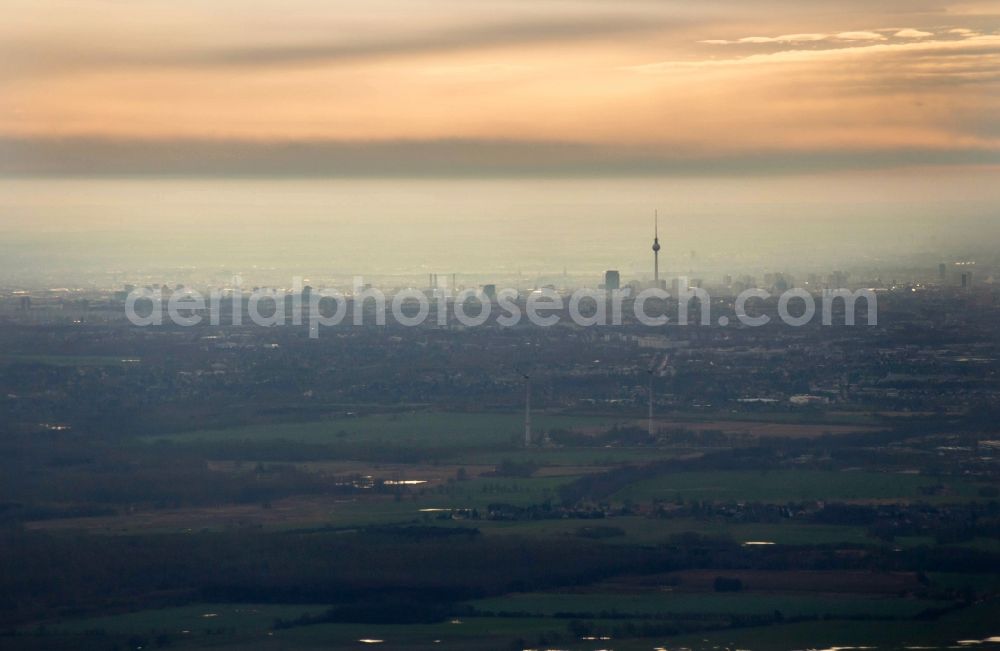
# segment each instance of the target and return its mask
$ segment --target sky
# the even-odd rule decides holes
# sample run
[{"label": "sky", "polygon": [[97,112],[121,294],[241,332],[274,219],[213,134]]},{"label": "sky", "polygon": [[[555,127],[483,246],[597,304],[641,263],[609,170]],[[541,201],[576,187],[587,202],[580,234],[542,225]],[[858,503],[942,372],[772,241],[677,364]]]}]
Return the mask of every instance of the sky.
[{"label": "sky", "polygon": [[408,274],[482,272],[486,278],[575,273],[595,279],[607,268],[620,268],[627,278],[649,275],[652,210],[660,209],[661,269],[707,274],[919,265],[934,270],[938,261],[975,255],[1000,266],[1000,3],[977,0],[126,0],[4,0],[0,34],[0,287],[6,281],[76,283],[83,269],[119,283],[137,268],[159,277],[202,270],[210,274],[285,272]]},{"label": "sky", "polygon": [[463,176],[781,175],[921,166],[930,170],[995,169],[1000,158],[1000,4],[975,0],[707,0],[700,2],[672,0],[213,0],[6,0],[0,30],[0,172],[6,176],[68,175]]}]

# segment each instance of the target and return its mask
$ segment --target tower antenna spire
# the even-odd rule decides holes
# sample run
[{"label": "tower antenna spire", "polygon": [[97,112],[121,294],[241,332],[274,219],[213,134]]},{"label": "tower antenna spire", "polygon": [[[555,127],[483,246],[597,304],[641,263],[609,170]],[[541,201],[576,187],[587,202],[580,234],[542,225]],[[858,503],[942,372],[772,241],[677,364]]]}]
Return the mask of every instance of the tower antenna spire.
[{"label": "tower antenna spire", "polygon": [[659,279],[658,256],[661,247],[658,238],[658,209],[654,209],[654,241],[652,246],[652,250],[654,254],[654,284],[657,288],[660,286]]}]

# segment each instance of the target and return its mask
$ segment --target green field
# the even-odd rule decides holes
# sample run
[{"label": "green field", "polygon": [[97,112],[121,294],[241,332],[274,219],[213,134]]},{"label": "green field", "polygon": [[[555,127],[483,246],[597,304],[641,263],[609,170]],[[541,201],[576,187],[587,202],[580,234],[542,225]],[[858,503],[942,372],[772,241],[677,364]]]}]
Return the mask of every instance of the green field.
[{"label": "green field", "polygon": [[[327,607],[303,605],[202,604],[188,607],[148,610],[114,616],[76,619],[49,623],[40,629],[22,631],[23,641],[64,641],[68,644],[61,648],[127,648],[125,641],[142,646],[193,649],[314,649],[409,648],[486,649],[507,648],[511,640],[521,637],[534,639],[540,634],[566,634],[566,622],[545,618],[466,618],[434,624],[404,625],[344,624],[320,624],[282,629],[271,628],[275,617],[296,617],[301,614],[323,612]],[[378,646],[360,640],[382,640]],[[203,615],[213,613],[219,616],[208,618]],[[41,648],[57,648],[50,645]]]},{"label": "green field", "polygon": [[[110,648],[126,640],[142,645],[168,635],[158,643],[185,649],[358,649],[362,648],[507,649],[519,637],[528,648],[552,648],[578,651],[612,648],[621,651],[688,648],[697,651],[738,648],[753,651],[781,651],[851,646],[876,646],[880,649],[901,649],[908,644],[954,646],[958,640],[983,639],[996,633],[996,603],[986,603],[954,612],[932,621],[906,619],[867,621],[843,617],[905,618],[942,603],[917,600],[811,596],[702,594],[692,595],[539,594],[528,593],[472,602],[480,609],[547,613],[579,611],[618,611],[615,619],[596,618],[583,620],[598,634],[632,623],[640,624],[654,614],[675,613],[680,618],[716,613],[768,616],[779,610],[786,616],[819,617],[812,621],[700,632],[696,634],[592,641],[578,639],[569,633],[569,619],[550,617],[462,617],[440,623],[415,625],[323,624],[272,630],[273,618],[321,612],[324,606],[289,605],[207,604],[46,623],[43,639],[39,629],[23,631],[24,641],[35,639],[65,640],[85,648]],[[635,613],[640,619],[628,619],[625,613]],[[541,635],[552,642],[538,645]],[[974,648],[993,648],[987,642]],[[374,645],[360,640],[381,640]]]},{"label": "green field", "polygon": [[683,422],[700,422],[721,420],[754,423],[783,423],[788,424],[872,426],[879,426],[883,421],[871,414],[863,412],[841,412],[833,410],[818,411],[788,411],[783,409],[765,410],[757,412],[745,412],[723,409],[671,411],[669,416],[672,421]]},{"label": "green field", "polygon": [[[384,414],[339,418],[315,422],[253,425],[228,429],[202,430],[148,438],[149,441],[166,440],[180,442],[213,441],[251,441],[284,440],[315,444],[360,443],[409,448],[509,448],[523,436],[523,415],[516,413],[414,412],[401,414]],[[615,420],[599,417],[534,414],[533,419],[534,428],[539,432],[556,428],[608,428],[615,424]]]},{"label": "green field", "polygon": [[[980,650],[1000,648],[1000,640],[983,643],[984,639],[1000,635],[1000,624],[997,620],[1000,604],[995,600],[956,611],[933,621],[817,621],[702,633],[663,639],[670,649],[687,648],[693,651],[705,651],[727,648],[737,648],[752,651],[787,651],[791,649],[829,649],[835,647],[876,647],[883,651],[909,648],[936,649],[974,648]],[[616,651],[650,651],[649,642],[634,640],[616,644]],[[976,640],[980,643],[957,645],[960,640]]]},{"label": "green field", "polygon": [[452,463],[474,465],[483,464],[498,464],[505,460],[520,462],[531,462],[541,466],[609,466],[669,459],[692,454],[697,449],[687,448],[660,448],[644,446],[642,447],[570,447],[534,448],[530,449],[518,448],[497,451],[491,450],[460,450],[448,460]]},{"label": "green field", "polygon": [[98,617],[62,620],[46,623],[45,628],[51,633],[81,633],[103,631],[109,634],[151,634],[160,633],[195,634],[222,629],[241,632],[270,630],[276,618],[291,619],[306,614],[317,614],[326,610],[328,606],[309,604],[260,604],[204,603],[171,608],[155,609]]},{"label": "green field", "polygon": [[987,591],[1000,592],[1000,574],[990,573],[981,573],[977,574],[965,573],[932,572],[927,574],[935,587],[958,589],[972,589],[980,591]]},{"label": "green field", "polygon": [[623,530],[624,535],[604,539],[603,542],[611,544],[660,544],[668,541],[672,535],[690,532],[696,532],[702,535],[731,539],[735,542],[762,541],[791,545],[860,544],[877,544],[876,540],[869,537],[864,527],[835,525],[801,524],[786,521],[775,523],[731,523],[719,520],[705,520],[689,518],[650,518],[639,516],[622,516],[597,520],[563,519],[524,521],[483,521],[455,523],[478,528],[483,534],[506,534],[530,536],[573,536],[581,527],[594,526],[614,527]]},{"label": "green field", "polygon": [[447,621],[439,624],[403,625],[326,624],[276,631],[274,636],[280,644],[274,648],[281,648],[285,645],[294,648],[365,648],[365,644],[357,644],[360,639],[381,639],[385,643],[372,648],[437,648],[486,649],[508,649],[510,640],[520,637],[531,639],[542,633],[551,632],[566,633],[566,622],[544,618],[457,618],[454,623]]},{"label": "green field", "polygon": [[559,613],[591,613],[595,615],[611,612],[626,616],[714,614],[723,615],[771,615],[778,610],[786,617],[814,616],[849,617],[865,616],[885,618],[910,618],[925,610],[947,606],[947,602],[913,599],[889,598],[869,598],[854,596],[838,596],[747,594],[661,593],[626,594],[606,593],[525,593],[475,601],[470,604],[484,612],[516,612],[549,617]]},{"label": "green field", "polygon": [[141,360],[135,358],[124,358],[112,356],[87,356],[65,355],[39,355],[17,354],[0,354],[0,365],[9,364],[40,364],[50,366],[73,367],[96,366],[117,366],[137,363]]},{"label": "green field", "polygon": [[[858,471],[781,470],[771,471],[716,471],[667,473],[652,479],[636,482],[615,494],[614,499],[647,502],[655,499],[668,500],[686,500],[768,502],[777,503],[792,501],[825,500],[908,499],[938,502],[976,500],[978,487],[971,483],[907,474]],[[920,488],[937,485],[940,481],[946,488],[938,494],[925,495]]]},{"label": "green field", "polygon": [[[345,528],[378,525],[428,523],[438,526],[466,526],[474,528],[489,526],[493,522],[486,520],[437,520],[438,516],[450,509],[478,509],[485,518],[487,506],[496,503],[508,504],[524,507],[555,499],[558,485],[574,480],[573,476],[549,478],[529,478],[519,479],[503,478],[475,479],[443,486],[439,489],[428,489],[424,495],[410,495],[397,499],[389,498],[378,500],[367,499],[340,503],[330,511],[328,520],[280,527],[289,530],[319,526]],[[561,519],[538,522],[566,522]]]}]

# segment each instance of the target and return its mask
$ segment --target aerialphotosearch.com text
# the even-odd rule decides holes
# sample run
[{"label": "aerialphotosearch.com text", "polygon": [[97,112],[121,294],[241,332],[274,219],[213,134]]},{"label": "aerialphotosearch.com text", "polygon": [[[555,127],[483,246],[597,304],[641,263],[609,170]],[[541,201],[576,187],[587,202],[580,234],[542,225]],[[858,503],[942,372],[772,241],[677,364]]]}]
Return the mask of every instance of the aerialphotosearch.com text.
[{"label": "aerialphotosearch.com text", "polygon": [[[664,288],[578,289],[568,293],[545,287],[525,292],[510,288],[487,292],[483,288],[421,290],[410,288],[387,293],[364,282],[361,276],[354,278],[352,290],[345,292],[333,288],[315,289],[303,286],[301,278],[294,278],[292,291],[263,288],[244,291],[237,281],[235,288],[211,290],[207,295],[192,289],[137,288],[128,294],[125,303],[126,318],[136,326],[155,326],[168,322],[180,326],[219,325],[226,314],[226,322],[238,326],[247,322],[264,327],[308,324],[310,337],[318,337],[322,328],[343,325],[386,325],[389,320],[399,325],[411,327],[457,323],[470,328],[493,323],[505,328],[521,324],[524,319],[537,327],[551,327],[567,319],[577,326],[617,326],[633,320],[645,326],[688,325],[692,320],[702,325],[730,325],[730,316],[712,317],[713,301],[707,290],[678,281],[674,296]],[[834,325],[834,309],[838,310],[838,324],[855,325],[857,312],[868,326],[877,325],[877,296],[871,289],[826,289],[818,293],[797,287],[775,294],[760,288],[749,288],[732,297],[732,315],[745,327],[760,327],[774,320],[763,307],[771,304],[774,317],[787,326],[797,327],[812,323],[819,316],[821,325]]]}]

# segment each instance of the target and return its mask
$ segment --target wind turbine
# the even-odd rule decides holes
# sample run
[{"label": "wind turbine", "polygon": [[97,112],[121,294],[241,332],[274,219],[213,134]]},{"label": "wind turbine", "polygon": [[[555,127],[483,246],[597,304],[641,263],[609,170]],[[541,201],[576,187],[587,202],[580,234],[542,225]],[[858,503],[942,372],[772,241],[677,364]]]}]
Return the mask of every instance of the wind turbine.
[{"label": "wind turbine", "polygon": [[669,356],[665,354],[659,364],[657,364],[657,358],[655,354],[647,370],[648,378],[648,433],[650,437],[654,436],[654,378],[662,374],[669,360]]},{"label": "wind turbine", "polygon": [[525,380],[525,401],[524,424],[524,444],[526,448],[531,446],[532,441],[531,420],[531,378],[530,374],[520,369],[515,367],[516,372]]}]

